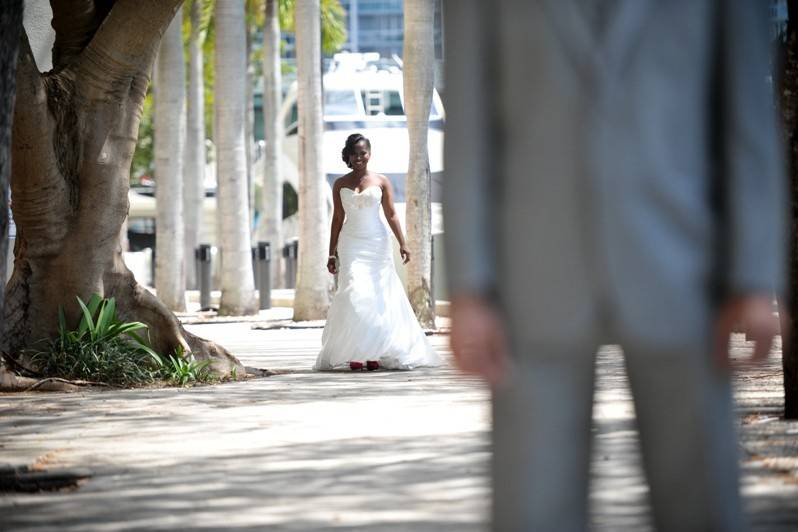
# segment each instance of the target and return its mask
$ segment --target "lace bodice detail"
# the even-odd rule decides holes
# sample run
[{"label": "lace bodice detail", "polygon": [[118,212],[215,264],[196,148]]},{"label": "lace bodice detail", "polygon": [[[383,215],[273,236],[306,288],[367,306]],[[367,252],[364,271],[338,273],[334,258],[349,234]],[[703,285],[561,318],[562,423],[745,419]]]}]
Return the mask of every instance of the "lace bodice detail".
[{"label": "lace bodice detail", "polygon": [[380,216],[380,209],[382,198],[382,188],[377,185],[371,185],[359,192],[344,187],[340,188],[340,196],[346,217],[342,231],[358,234],[369,234],[382,233],[386,230]]}]

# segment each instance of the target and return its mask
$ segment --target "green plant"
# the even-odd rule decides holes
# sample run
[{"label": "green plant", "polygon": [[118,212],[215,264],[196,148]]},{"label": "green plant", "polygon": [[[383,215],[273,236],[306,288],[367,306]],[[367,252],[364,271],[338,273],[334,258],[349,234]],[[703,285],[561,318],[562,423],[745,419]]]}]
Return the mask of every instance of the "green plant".
[{"label": "green plant", "polygon": [[68,328],[63,309],[59,309],[59,319],[58,334],[56,338],[46,341],[43,349],[33,351],[30,358],[32,365],[46,377],[58,377],[73,380],[83,380],[118,385],[128,385],[145,384],[154,381],[163,363],[162,359],[137,332],[146,329],[146,325],[140,322],[121,322],[116,317],[116,304],[113,298],[105,299],[94,293],[86,304],[78,296],[77,301],[81,309],[81,319],[76,329]]},{"label": "green plant", "polygon": [[213,380],[213,374],[208,370],[211,360],[197,361],[190,353],[186,357],[182,347],[178,347],[177,351],[172,355],[168,356],[166,361],[161,368],[161,377],[165,380],[170,381],[179,386],[185,386],[192,382],[207,382]]},{"label": "green plant", "polygon": [[31,364],[44,376],[125,386],[147,384],[159,381],[165,381],[182,387],[195,382],[211,382],[216,376],[209,370],[210,360],[197,361],[191,353],[185,353],[181,346],[173,353],[163,357],[152,349],[147,339],[138,333],[148,328],[142,322],[121,322],[116,317],[116,304],[113,298],[105,299],[94,293],[87,303],[78,297],[77,301],[81,310],[81,319],[76,329],[69,329],[63,309],[59,309],[58,337],[45,342],[44,348],[29,352]]}]

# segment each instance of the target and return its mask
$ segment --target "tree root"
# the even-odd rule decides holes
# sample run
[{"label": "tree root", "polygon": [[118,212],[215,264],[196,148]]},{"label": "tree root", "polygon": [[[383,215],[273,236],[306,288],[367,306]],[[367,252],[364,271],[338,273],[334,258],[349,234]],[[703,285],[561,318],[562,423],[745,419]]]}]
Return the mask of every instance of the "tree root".
[{"label": "tree root", "polygon": [[[62,379],[55,379],[53,378],[40,380],[32,378],[19,376],[7,370],[4,366],[0,366],[0,392],[25,392],[34,390],[58,392],[74,392],[83,389],[80,381],[73,382]],[[82,385],[95,384],[97,383],[86,383]]]},{"label": "tree root", "polygon": [[114,268],[104,276],[106,297],[116,297],[119,316],[128,321],[140,321],[148,325],[150,338],[153,348],[161,354],[177,353],[180,348],[186,353],[190,352],[197,361],[210,361],[209,370],[218,376],[229,376],[234,374],[241,378],[245,377],[246,371],[241,362],[224,348],[211,341],[200,338],[186,331],[173,313],[169,311],[165,305],[147,290],[138,284],[132,274],[125,266],[121,258],[118,252]]}]

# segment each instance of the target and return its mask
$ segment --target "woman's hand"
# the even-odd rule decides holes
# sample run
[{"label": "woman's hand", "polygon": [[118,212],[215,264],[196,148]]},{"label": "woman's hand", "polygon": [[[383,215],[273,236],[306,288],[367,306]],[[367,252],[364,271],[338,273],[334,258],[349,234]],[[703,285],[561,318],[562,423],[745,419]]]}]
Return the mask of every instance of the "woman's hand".
[{"label": "woman's hand", "polygon": [[400,246],[400,256],[402,257],[403,263],[403,264],[407,264],[410,260],[411,256],[409,250],[404,246]]},{"label": "woman's hand", "polygon": [[338,272],[337,266],[337,262],[336,258],[332,257],[330,257],[329,259],[328,257],[327,268],[328,272],[332,274],[337,274]]}]

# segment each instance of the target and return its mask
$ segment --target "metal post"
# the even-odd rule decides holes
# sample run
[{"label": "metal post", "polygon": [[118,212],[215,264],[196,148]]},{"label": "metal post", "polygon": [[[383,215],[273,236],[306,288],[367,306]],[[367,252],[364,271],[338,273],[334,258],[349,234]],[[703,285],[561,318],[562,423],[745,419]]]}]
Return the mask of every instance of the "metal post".
[{"label": "metal post", "polygon": [[207,244],[202,244],[196,249],[195,254],[198,272],[198,279],[200,294],[200,310],[209,310],[211,307],[211,246]]},{"label": "metal post", "polygon": [[271,251],[269,242],[258,242],[257,250],[259,285],[260,310],[271,308]]},{"label": "metal post", "polygon": [[251,260],[253,276],[253,282],[255,290],[259,289],[259,278],[258,274],[257,251],[258,253],[257,247],[251,247]]},{"label": "metal post", "polygon": [[283,256],[285,257],[286,277],[286,288],[295,288],[296,284],[296,275],[298,251],[298,241],[295,239],[285,244],[283,251]]},{"label": "metal post", "polygon": [[296,288],[297,273],[298,267],[298,239],[294,239],[291,244],[292,270],[291,287]]}]

